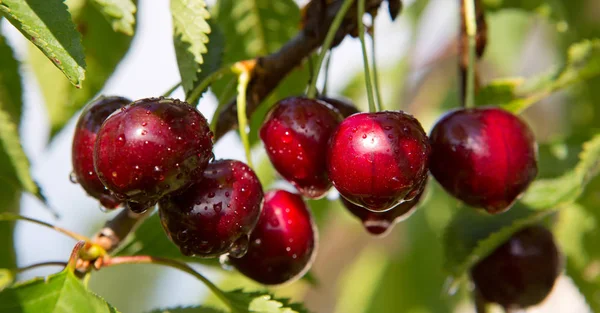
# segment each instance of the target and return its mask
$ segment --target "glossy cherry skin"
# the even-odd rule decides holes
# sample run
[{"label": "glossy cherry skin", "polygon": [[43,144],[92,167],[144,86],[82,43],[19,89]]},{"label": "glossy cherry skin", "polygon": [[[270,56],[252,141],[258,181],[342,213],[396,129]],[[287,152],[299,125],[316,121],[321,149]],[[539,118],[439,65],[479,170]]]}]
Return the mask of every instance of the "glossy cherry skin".
[{"label": "glossy cherry skin", "polygon": [[392,229],[394,225],[407,219],[416,211],[418,204],[425,189],[425,184],[415,198],[397,205],[388,211],[382,212],[374,212],[354,204],[346,199],[342,196],[340,196],[340,200],[347,210],[361,221],[365,229],[372,235],[383,237],[387,235]]},{"label": "glossy cherry skin", "polygon": [[177,100],[158,98],[151,98],[136,101],[110,116],[101,127],[95,144],[94,157],[95,168],[102,183],[122,200],[127,201],[130,209],[137,212],[143,211],[152,206],[164,195],[186,188],[202,178],[203,172],[212,156],[213,135],[204,116],[192,106]]},{"label": "glossy cherry skin", "polygon": [[531,226],[516,233],[506,242],[472,268],[471,273],[473,281],[483,298],[490,302],[496,303],[508,309],[519,309],[539,304],[546,298],[553,288],[556,279],[560,274],[562,266],[562,257],[554,241],[552,233],[541,226]]},{"label": "glossy cherry skin", "polygon": [[280,175],[294,185],[303,196],[314,199],[321,198],[331,187],[331,183],[327,175],[326,166],[326,153],[328,140],[333,131],[339,124],[342,118],[340,114],[330,106],[324,102],[313,99],[298,97],[292,97],[280,101],[272,108],[260,130],[260,136],[271,162]]},{"label": "glossy cherry skin", "polygon": [[350,101],[346,99],[336,98],[331,98],[322,96],[318,98],[318,99],[325,102],[329,104],[335,109],[345,118],[346,118],[356,113],[359,113],[359,110]]},{"label": "glossy cherry skin", "polygon": [[411,200],[417,195],[427,177],[427,166],[430,149],[427,137],[420,124],[415,118],[403,112],[397,111],[386,111],[374,113],[359,113],[346,118],[335,131],[331,138],[327,156],[329,177],[340,194],[352,203],[376,212],[386,211],[403,202]]},{"label": "glossy cherry skin", "polygon": [[269,285],[277,285],[292,282],[302,277],[309,269],[316,255],[317,237],[317,229],[313,221],[309,210],[300,195],[281,190],[270,190],[265,195],[265,204],[258,223],[252,233],[248,252],[240,259],[230,258],[230,263],[246,276],[262,284]]},{"label": "glossy cherry skin", "polygon": [[186,189],[183,193],[165,197],[159,201],[159,213],[162,225],[171,241],[176,244],[184,256],[215,257],[227,253],[233,256],[242,256],[248,248],[248,238],[259,219],[263,202],[263,192],[262,187],[255,173],[244,163],[234,160],[220,160],[208,165],[204,172],[204,178],[199,182]]},{"label": "glossy cherry skin", "polygon": [[94,167],[93,160],[93,153],[95,141],[99,130],[103,122],[114,112],[130,103],[131,100],[121,97],[112,96],[110,97],[101,97],[88,104],[83,110],[76,125],[72,146],[72,158],[73,174],[75,179],[89,195],[99,200],[103,207],[110,209],[116,208],[121,202],[106,188],[99,179]]},{"label": "glossy cherry skin", "polygon": [[506,211],[525,190],[537,175],[537,147],[533,134],[527,125],[515,115],[498,108],[458,109],[448,114],[436,123],[430,135],[432,150],[430,165],[431,173],[447,192],[471,206],[484,208],[487,212],[493,214]]}]

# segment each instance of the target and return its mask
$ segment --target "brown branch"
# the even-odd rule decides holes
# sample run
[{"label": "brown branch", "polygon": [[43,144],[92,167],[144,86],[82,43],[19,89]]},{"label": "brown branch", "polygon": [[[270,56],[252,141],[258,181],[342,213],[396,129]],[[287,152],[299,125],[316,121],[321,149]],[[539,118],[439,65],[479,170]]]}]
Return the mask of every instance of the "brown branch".
[{"label": "brown branch", "polygon": [[144,218],[151,214],[153,210],[151,209],[142,214],[138,214],[131,212],[129,209],[125,208],[116,216],[107,222],[103,228],[92,238],[92,242],[98,245],[110,253],[113,250],[120,245],[130,232],[134,230]]},{"label": "brown branch", "polygon": [[[329,28],[343,1],[339,0],[332,1],[328,4],[322,4],[326,1],[313,0],[308,5],[305,11],[304,27],[300,30],[298,34],[282,47],[279,51],[266,56],[257,58],[257,66],[253,72],[247,95],[247,115],[250,117],[260,104],[279,84],[286,76],[302,63],[302,61],[322,45]],[[237,110],[236,101],[232,101],[224,107],[219,116],[215,133],[215,139],[219,140],[223,135],[237,126]],[[350,9],[341,26],[335,38],[333,46],[337,46],[346,35],[356,35],[356,9]],[[366,13],[375,14],[383,0],[367,0],[366,7]]]},{"label": "brown branch", "polygon": [[[341,5],[344,0],[333,0],[329,1],[313,0],[307,6],[304,11],[303,27],[298,34],[273,54],[257,58],[257,65],[252,73],[252,79],[248,87],[247,98],[247,115],[249,116],[256,110],[258,106],[279,84],[282,80],[318,48],[322,45],[328,30]],[[116,217],[106,223],[102,230],[93,237],[92,241],[109,252],[118,247],[125,238],[149,213],[139,214],[132,213],[127,209],[123,209]],[[219,140],[223,135],[237,126],[237,111],[236,102],[234,101],[224,107],[219,116],[215,134],[215,141]],[[356,9],[351,9],[343,21],[333,42],[333,47],[337,46],[346,35],[356,35],[357,24]],[[366,0],[366,13],[375,14],[383,0]],[[398,0],[387,0],[397,5]]]}]

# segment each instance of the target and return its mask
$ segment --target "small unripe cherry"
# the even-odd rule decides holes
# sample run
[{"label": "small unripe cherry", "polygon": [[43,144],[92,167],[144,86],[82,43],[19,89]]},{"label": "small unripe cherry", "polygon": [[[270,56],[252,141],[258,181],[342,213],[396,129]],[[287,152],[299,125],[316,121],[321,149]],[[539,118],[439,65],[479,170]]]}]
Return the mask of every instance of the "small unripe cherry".
[{"label": "small unripe cherry", "polygon": [[94,167],[93,160],[93,153],[95,141],[99,130],[103,122],[114,112],[123,107],[131,102],[130,100],[122,97],[112,96],[110,97],[101,97],[91,102],[83,109],[76,125],[72,146],[72,167],[73,165],[72,179],[81,185],[87,194],[99,200],[103,207],[110,209],[114,209],[122,202],[114,196],[102,183],[99,179]]},{"label": "small unripe cherry", "polygon": [[361,221],[364,228],[372,235],[382,237],[387,235],[393,229],[394,225],[407,219],[414,213],[425,189],[425,185],[414,199],[401,203],[389,210],[384,212],[374,212],[354,204],[346,199],[342,196],[340,196],[340,200],[347,210]]}]

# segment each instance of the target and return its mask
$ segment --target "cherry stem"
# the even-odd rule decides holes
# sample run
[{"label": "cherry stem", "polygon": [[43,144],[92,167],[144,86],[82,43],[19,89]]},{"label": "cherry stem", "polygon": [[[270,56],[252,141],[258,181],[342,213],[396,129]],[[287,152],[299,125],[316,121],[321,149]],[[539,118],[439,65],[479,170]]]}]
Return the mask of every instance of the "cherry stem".
[{"label": "cherry stem", "polygon": [[229,307],[232,312],[239,312],[233,305],[225,293],[208,279],[200,273],[187,264],[182,262],[166,258],[147,256],[123,256],[121,257],[108,258],[102,263],[102,267],[106,267],[127,264],[153,264],[167,266],[180,270],[193,276],[202,282],[220,299]]},{"label": "cherry stem", "polygon": [[379,87],[379,75],[377,72],[377,58],[375,55],[375,16],[371,16],[372,20],[371,31],[372,32],[371,37],[371,62],[373,65],[373,85],[375,88],[375,96],[377,96],[377,106],[378,110],[381,110],[381,106],[383,105],[383,101],[381,99],[381,90]]},{"label": "cherry stem", "polygon": [[216,130],[217,125],[218,121],[218,118],[225,104],[229,102],[231,97],[233,97],[235,89],[234,87],[237,81],[236,77],[232,77],[232,79],[228,82],[219,102],[216,109],[210,124],[210,128],[214,133]]},{"label": "cherry stem", "polygon": [[373,82],[377,103],[377,109],[380,110],[383,104],[380,88],[379,81],[377,66],[376,58],[376,54],[375,31],[375,16],[372,15],[371,37],[371,41],[372,55],[371,61],[373,68]]},{"label": "cherry stem", "polygon": [[196,86],[190,93],[186,100],[187,103],[192,104],[198,101],[202,94],[205,89],[206,89],[213,83],[219,79],[224,75],[228,74],[232,72],[232,66],[225,66],[214,72],[209,75]]},{"label": "cherry stem", "polygon": [[255,60],[237,62],[231,69],[238,74],[238,82],[237,89],[238,93],[237,100],[237,111],[238,125],[240,137],[244,147],[248,166],[253,169],[251,150],[248,134],[248,124],[246,110],[247,88],[251,78],[251,73],[256,63]]},{"label": "cherry stem", "polygon": [[370,70],[364,35],[365,29],[363,21],[363,17],[365,12],[365,0],[359,0],[357,7],[357,19],[358,33],[361,45],[363,60],[364,73],[366,85],[369,107],[369,112],[376,112],[380,110],[380,109],[374,100],[373,90]]},{"label": "cherry stem", "polygon": [[323,87],[321,91],[321,93],[324,97],[325,96],[327,95],[329,79],[329,73],[331,58],[332,52],[331,54],[331,50],[327,55],[327,59],[325,62],[325,73]]},{"label": "cherry stem", "polygon": [[0,221],[11,221],[20,220],[29,222],[37,224],[54,230],[76,240],[90,242],[90,239],[82,235],[54,225],[38,220],[12,213],[0,213]]},{"label": "cherry stem", "polygon": [[12,270],[11,271],[15,273],[20,273],[37,268],[43,267],[54,266],[66,267],[68,264],[68,262],[62,261],[48,261],[46,262],[42,262],[29,265],[24,267],[18,268],[16,268]]},{"label": "cherry stem", "polygon": [[354,0],[344,0],[339,10],[336,14],[334,19],[328,31],[322,46],[314,69],[313,78],[307,92],[307,98],[315,98],[317,92],[316,90],[316,86],[320,70],[322,66],[325,57],[330,49],[336,34],[343,20],[351,6]]},{"label": "cherry stem", "polygon": [[179,82],[173,86],[161,96],[163,97],[167,97],[171,96],[171,95],[176,89],[180,87],[182,83],[180,82]]},{"label": "cherry stem", "polygon": [[477,27],[476,18],[475,5],[474,0],[463,0],[463,4],[465,8],[465,23],[468,40],[468,58],[466,90],[466,98],[464,104],[464,108],[471,108],[475,107],[475,84],[476,40]]}]

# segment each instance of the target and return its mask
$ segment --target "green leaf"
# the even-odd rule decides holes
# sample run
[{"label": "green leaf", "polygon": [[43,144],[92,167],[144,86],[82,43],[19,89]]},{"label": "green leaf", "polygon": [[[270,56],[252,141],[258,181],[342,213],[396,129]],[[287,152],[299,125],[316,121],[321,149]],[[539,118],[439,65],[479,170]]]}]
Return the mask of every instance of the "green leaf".
[{"label": "green leaf", "polygon": [[149,217],[128,237],[127,241],[113,252],[115,256],[138,255],[149,255],[157,257],[161,257],[174,259],[187,262],[197,263],[214,266],[220,266],[218,260],[213,258],[209,259],[205,259],[194,257],[187,257],[181,254],[178,248],[170,241],[162,227],[158,214],[154,214]]},{"label": "green leaf", "polygon": [[182,307],[178,308],[174,308],[164,309],[155,310],[149,313],[225,313],[222,311],[214,308],[206,307]]},{"label": "green leaf", "polygon": [[505,9],[519,9],[531,12],[556,22],[559,31],[566,31],[569,25],[567,23],[563,15],[563,11],[559,4],[552,1],[540,0],[530,0],[526,1],[518,0],[483,0],[483,3],[487,11],[495,11]]},{"label": "green leaf", "polygon": [[80,89],[72,88],[67,81],[62,78],[60,73],[51,66],[40,53],[30,48],[30,63],[40,85],[49,116],[52,136],[56,135],[73,115],[97,95],[129,49],[133,37],[120,33],[114,32],[112,28],[95,5],[87,1],[82,8],[74,13],[74,20],[83,35],[83,45],[85,49],[88,71],[93,74],[86,79],[86,88]]},{"label": "green leaf", "polygon": [[557,178],[545,179],[539,179],[533,182],[520,201],[531,208],[544,210],[557,208],[563,205],[574,202],[583,192],[588,182],[600,172],[600,135],[597,135],[587,142],[583,144],[583,150],[580,155],[580,160],[574,169]]},{"label": "green leaf", "polygon": [[131,36],[134,34],[136,6],[132,0],[90,0],[101,9],[100,10],[103,15],[111,25],[113,30]]},{"label": "green leaf", "polygon": [[86,64],[80,35],[76,30],[66,6],[62,0],[31,0],[27,1],[17,0],[2,0],[0,4],[0,13],[10,21],[22,34],[42,51],[52,62],[56,67],[62,71],[73,85],[80,87],[85,77]]},{"label": "green leaf", "polygon": [[0,269],[0,291],[7,287],[13,283],[15,279],[15,275],[14,272],[8,269]]},{"label": "green leaf", "polygon": [[268,292],[245,292],[240,289],[226,292],[227,297],[235,309],[240,312],[261,313],[308,313],[308,311],[303,305],[296,303],[290,303],[288,299],[278,299]]},{"label": "green leaf", "polygon": [[527,226],[540,223],[549,217],[553,216],[556,211],[549,210],[541,211],[534,211],[520,206],[516,206],[507,212],[500,215],[489,215],[478,212],[471,208],[464,208],[456,214],[446,228],[444,235],[445,269],[449,272],[451,284],[447,287],[452,290],[456,288],[460,278],[473,266],[492,252],[499,246],[510,238],[514,233]]},{"label": "green leaf", "polygon": [[206,7],[205,0],[171,0],[171,11],[173,22],[173,37],[175,50],[180,73],[182,80],[182,85],[187,96],[205,78],[211,73],[219,69],[221,64],[225,40],[222,33],[218,28],[216,24],[209,22],[210,14]]},{"label": "green leaf", "polygon": [[90,313],[119,313],[116,309],[107,303],[101,298],[87,290],[71,271],[65,269],[64,271],[44,278],[39,278],[23,283],[19,283],[0,292],[0,313],[12,313],[16,312],[23,313],[77,313],[81,312]]},{"label": "green leaf", "polygon": [[584,41],[573,45],[569,48],[566,64],[560,68],[554,69],[544,74],[529,79],[517,78],[502,79],[493,81],[488,85],[481,89],[477,96],[476,103],[480,105],[497,105],[507,110],[515,113],[519,113],[546,97],[559,90],[563,89],[579,82],[587,80],[600,75],[600,39]]},{"label": "green leaf", "polygon": [[6,179],[13,181],[11,177],[15,177],[14,181],[25,190],[43,200],[41,193],[37,185],[33,180],[30,173],[30,166],[29,161],[21,145],[18,130],[18,125],[20,124],[22,108],[22,95],[21,78],[19,72],[19,63],[13,56],[12,50],[4,38],[0,34],[0,59],[3,65],[0,69],[0,141],[3,152],[8,157],[9,163],[13,169],[8,171],[15,174],[13,175],[8,174]]},{"label": "green leaf", "polygon": [[237,0],[220,0],[216,11],[217,19],[223,30],[227,39],[226,64],[274,52],[284,43],[297,33],[300,21],[300,11],[297,4],[292,0],[282,0],[276,1],[266,0],[241,1]]}]

